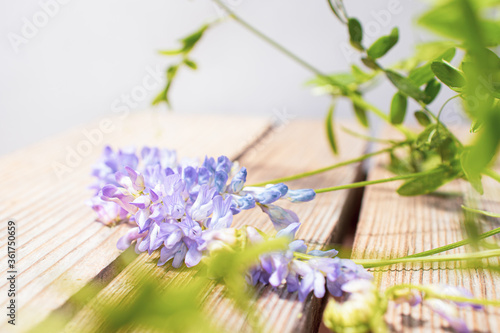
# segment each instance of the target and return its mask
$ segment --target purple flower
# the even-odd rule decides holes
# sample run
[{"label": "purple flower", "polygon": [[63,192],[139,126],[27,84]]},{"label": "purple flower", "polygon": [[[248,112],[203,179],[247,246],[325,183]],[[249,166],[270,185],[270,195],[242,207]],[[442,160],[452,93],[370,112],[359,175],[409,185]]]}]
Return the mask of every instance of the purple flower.
[{"label": "purple flower", "polygon": [[89,203],[92,208],[96,212],[98,216],[97,220],[106,225],[113,225],[122,221],[126,219],[128,215],[128,212],[115,202],[107,201],[102,200],[98,195],[89,201]]},{"label": "purple flower", "polygon": [[261,209],[269,216],[276,230],[280,230],[287,227],[289,224],[299,222],[299,218],[293,211],[285,209],[275,205],[261,205]]},{"label": "purple flower", "polygon": [[294,272],[298,274],[301,278],[299,285],[299,300],[304,301],[310,293],[312,291],[314,291],[314,295],[318,298],[322,298],[325,293],[325,277],[322,272],[317,268],[319,268],[317,264],[316,265],[310,261],[306,262],[294,260],[292,264],[292,268]]},{"label": "purple flower", "polygon": [[131,204],[135,199],[135,197],[129,193],[126,189],[110,184],[105,185],[99,193],[101,200],[113,202],[117,204],[129,213],[134,214],[137,212],[138,208]]},{"label": "purple flower", "polygon": [[131,228],[127,233],[118,240],[117,244],[117,248],[120,250],[125,250],[130,246],[132,242],[140,238],[145,236],[145,233],[140,234],[142,233],[139,232],[139,228],[135,227],[136,228]]},{"label": "purple flower", "polygon": [[[450,296],[470,298],[474,298],[473,297],[472,293],[468,290],[462,287],[453,286],[446,284],[440,284],[436,285],[432,285],[428,287],[438,294]],[[483,305],[464,302],[451,301],[461,307],[470,306],[476,309],[482,309]]]},{"label": "purple flower", "polygon": [[215,230],[219,229],[228,228],[231,226],[233,219],[233,215],[230,209],[232,203],[232,199],[230,195],[224,200],[221,195],[216,195],[213,200],[213,214],[212,218],[208,220],[207,225],[207,229],[211,230]]},{"label": "purple flower", "polygon": [[[132,150],[114,152],[110,147],[106,147],[102,157],[93,169],[92,173],[97,179],[94,187],[98,192],[90,202],[100,221],[107,224],[114,224],[125,220],[137,226],[118,241],[118,248],[125,249],[135,242],[136,251],[150,253],[160,250],[160,259],[158,264],[162,265],[171,260],[174,267],[179,267],[184,261],[188,267],[199,263],[204,255],[208,255],[213,250],[236,245],[237,233],[231,227],[233,216],[244,210],[252,209],[258,203],[269,216],[278,231],[277,237],[287,237],[291,241],[289,250],[282,253],[271,253],[269,259],[263,258],[263,264],[267,269],[260,268],[255,270],[253,278],[267,283],[270,279],[275,286],[289,280],[289,288],[295,289],[299,282],[299,276],[289,268],[294,251],[307,251],[303,241],[292,241],[300,221],[295,213],[271,204],[287,195],[288,187],[284,184],[269,185],[265,187],[244,188],[248,171],[243,167],[238,170],[238,163],[233,163],[225,156],[221,156],[216,159],[207,157],[200,166],[197,160],[183,160],[178,163],[175,151],[145,146],[140,152],[139,156]],[[247,234],[249,240],[258,236]],[[324,255],[333,255],[332,251]],[[319,256],[324,254],[312,252]]]},{"label": "purple flower", "polygon": [[365,279],[370,280],[374,277],[364,269],[361,265],[357,265],[352,261],[348,259],[339,259],[339,262],[335,269],[327,273],[327,287],[331,295],[338,297],[342,295],[342,286],[346,283],[352,280],[357,279]]},{"label": "purple flower", "polygon": [[464,320],[460,318],[456,307],[450,303],[443,300],[433,298],[435,299],[426,299],[424,304],[428,306],[435,312],[448,322],[451,328],[455,331],[461,333],[466,333],[470,332]]},{"label": "purple flower", "polygon": [[211,188],[207,185],[201,185],[200,189],[197,197],[191,208],[190,213],[191,218],[197,221],[203,222],[209,217],[213,210],[213,197],[216,191],[216,188]]}]

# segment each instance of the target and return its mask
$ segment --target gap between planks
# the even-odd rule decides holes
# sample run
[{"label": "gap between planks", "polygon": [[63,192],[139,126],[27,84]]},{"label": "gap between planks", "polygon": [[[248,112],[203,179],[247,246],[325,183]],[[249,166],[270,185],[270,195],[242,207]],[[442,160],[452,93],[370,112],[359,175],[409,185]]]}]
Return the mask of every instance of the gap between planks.
[{"label": "gap between planks", "polygon": [[[335,163],[340,159],[332,157],[323,132],[323,123],[316,121],[295,121],[268,136],[241,156],[240,163],[248,168],[248,183],[266,180],[313,169]],[[193,278],[191,272],[184,273],[184,269],[174,269],[168,264],[161,268],[148,262],[152,259],[142,253],[133,263],[128,266],[114,279],[72,319],[66,327],[67,332],[84,330],[84,332],[99,331],[105,318],[98,318],[104,303],[122,305],[133,291],[130,287],[133,272],[142,275],[152,275],[159,278],[159,283],[169,284],[174,275],[183,281],[188,281]],[[350,201],[355,198],[349,195],[350,191],[340,191],[318,195],[314,201],[297,205],[284,203],[285,208],[290,208],[297,212],[303,223],[297,234],[297,238],[305,239],[313,248],[329,247],[333,239],[339,240],[343,232],[342,218],[348,221],[349,215],[353,213]],[[296,293],[290,294],[283,289],[275,291],[268,286],[258,288],[257,310],[261,317],[265,331],[300,332],[316,332],[321,318],[322,301],[310,296],[305,303],[298,302]],[[249,331],[245,316],[237,313],[228,302],[220,297],[221,292],[220,287],[214,287],[212,294],[208,297],[206,307],[220,323],[224,323],[229,331]],[[310,187],[315,188],[344,184],[358,180],[361,174],[359,165],[352,165],[327,173],[289,183],[290,188]],[[252,225],[267,232],[272,231],[272,225],[263,213],[254,211],[248,214],[244,212],[234,218],[236,226]],[[340,160],[345,160],[364,153],[366,146],[362,140],[354,139],[345,135],[339,135],[339,141],[348,143]]]}]

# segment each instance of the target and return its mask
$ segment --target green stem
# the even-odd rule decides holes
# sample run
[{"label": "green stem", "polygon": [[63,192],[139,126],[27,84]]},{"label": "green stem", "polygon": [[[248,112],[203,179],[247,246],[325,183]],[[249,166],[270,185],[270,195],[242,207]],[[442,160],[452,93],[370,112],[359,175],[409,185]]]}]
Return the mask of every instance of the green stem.
[{"label": "green stem", "polygon": [[427,171],[405,175],[397,176],[389,178],[374,180],[368,181],[364,181],[343,185],[333,187],[323,188],[315,190],[316,193],[323,193],[335,191],[339,190],[357,188],[375,184],[383,183],[401,180],[409,179],[413,178],[427,175],[439,172],[439,170],[431,170]]},{"label": "green stem", "polygon": [[[467,239],[453,243],[440,247],[411,255],[400,258],[413,258],[424,257],[451,250],[456,248],[470,244],[474,241],[470,239]],[[484,239],[500,233],[500,227],[487,232],[478,235],[478,239]]]},{"label": "green stem", "polygon": [[365,140],[365,141],[374,142],[386,144],[396,145],[400,145],[404,144],[409,143],[408,141],[400,142],[394,140],[382,139],[358,133],[346,127],[342,126],[341,127],[342,131],[354,137],[356,137]]},{"label": "green stem", "polygon": [[[402,257],[393,260],[405,259],[412,258],[418,258],[425,257],[433,255],[454,249],[459,247],[467,245],[473,242],[471,239],[467,239],[460,241],[446,245],[441,247]],[[478,235],[478,239],[484,239],[495,235],[500,233],[500,227],[487,232]],[[480,211],[462,206],[464,209],[490,216],[496,217],[500,217],[499,215],[493,214],[489,215],[489,212]],[[307,260],[315,257],[305,254],[299,253],[295,253],[295,255],[298,259],[302,259]]]},{"label": "green stem", "polygon": [[[237,15],[220,0],[212,0],[221,7],[236,21],[251,32],[296,62],[310,71],[334,85],[340,87],[345,96],[349,98],[359,106],[370,110],[382,119],[390,124],[388,116],[379,109],[364,100],[364,99],[348,89],[341,83],[321,71],[312,65],[297,56],[290,51],[255,28]],[[396,128],[409,138],[413,135],[410,130],[400,125],[394,125]]]},{"label": "green stem", "polygon": [[273,184],[290,181],[307,177],[322,173],[328,171],[344,166],[354,163],[362,161],[369,158],[383,153],[392,151],[395,147],[384,149],[371,153],[366,154],[350,160],[345,161],[332,165],[318,169],[298,174],[290,176],[279,178],[272,180],[255,184],[248,186],[263,186],[269,184]]},{"label": "green stem", "polygon": [[483,172],[483,174],[497,181],[498,182],[500,182],[500,174],[491,169],[485,169]]},{"label": "green stem", "polygon": [[467,211],[473,212],[474,213],[481,214],[486,216],[500,218],[500,214],[498,214],[482,210],[472,208],[462,205],[461,208]]},{"label": "green stem", "polygon": [[[459,143],[461,148],[463,148],[463,144],[461,142],[440,120],[440,117],[444,108],[449,102],[458,97],[461,97],[461,93],[457,95],[453,96],[446,100],[442,106],[441,107],[436,118],[436,119],[438,126],[436,130],[438,133],[439,131],[439,125],[440,125],[446,128],[448,132],[455,140],[455,141]],[[428,112],[430,111],[426,109]]]},{"label": "green stem", "polygon": [[331,9],[334,14],[343,24],[347,24],[347,16],[345,12],[342,7],[342,15],[340,15],[337,11],[337,10],[331,1],[332,0],[327,0],[328,3]]},{"label": "green stem", "polygon": [[385,295],[389,298],[394,295],[395,290],[408,289],[415,289],[425,293],[427,298],[435,298],[448,300],[456,302],[484,305],[500,306],[500,301],[483,299],[472,298],[442,294],[437,293],[432,289],[426,286],[409,284],[401,284],[392,286],[385,290]]},{"label": "green stem", "polygon": [[467,254],[462,254],[444,255],[434,256],[423,258],[409,258],[383,259],[356,259],[352,260],[357,264],[361,264],[366,268],[371,268],[394,265],[394,264],[407,263],[423,262],[428,263],[437,262],[460,261],[464,261],[482,259],[500,256],[500,250],[490,250]]},{"label": "green stem", "polygon": [[330,81],[334,81],[336,85],[341,83],[334,80],[323,73],[318,69],[307,62],[300,58],[284,47],[261,32],[248,23],[240,17],[220,0],[212,0],[215,2],[221,7],[235,20],[244,27],[254,34],[268,43],[272,46],[301,65],[317,75],[322,77]]}]

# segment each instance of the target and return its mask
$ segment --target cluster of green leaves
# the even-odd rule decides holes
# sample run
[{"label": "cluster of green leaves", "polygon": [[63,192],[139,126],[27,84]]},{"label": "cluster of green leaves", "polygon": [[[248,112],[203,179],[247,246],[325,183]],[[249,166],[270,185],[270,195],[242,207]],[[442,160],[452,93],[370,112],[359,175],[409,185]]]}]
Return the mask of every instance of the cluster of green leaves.
[{"label": "cluster of green leaves", "polygon": [[[500,45],[500,22],[491,18],[493,8],[499,8],[500,2],[492,0],[454,0],[440,1],[417,21],[420,25],[444,37],[444,40],[420,45],[415,55],[398,63],[392,68],[384,68],[378,61],[397,45],[399,37],[398,28],[393,28],[389,34],[381,37],[366,48],[363,44],[363,25],[355,18],[348,16],[341,0],[329,0],[335,9],[334,14],[342,13],[341,21],[347,26],[351,46],[360,52],[360,57],[368,72],[353,65],[350,73],[339,73],[327,77],[319,76],[310,82],[335,98],[346,97],[352,100],[355,114],[361,124],[367,126],[366,108],[360,113],[359,99],[364,87],[368,86],[382,73],[397,90],[393,97],[386,121],[400,129],[407,115],[408,99],[413,99],[421,108],[413,113],[418,123],[423,127],[420,133],[406,134],[406,155],[391,153],[390,169],[399,174],[408,174],[425,171],[430,172],[409,180],[398,189],[400,195],[418,195],[432,192],[453,179],[463,178],[469,181],[478,192],[482,193],[481,177],[486,171],[496,155],[500,141],[500,105],[498,100],[500,96],[500,58],[491,48]],[[479,134],[473,145],[464,146],[439,118],[444,105],[437,114],[428,109],[441,90],[442,84],[456,93],[456,98],[462,100],[465,111],[472,121],[471,132]],[[326,120],[329,141],[336,152],[332,112],[330,108]],[[458,48],[464,56],[455,60]],[[451,65],[454,59],[458,66]]]},{"label": "cluster of green leaves", "polygon": [[154,105],[164,102],[170,107],[169,93],[172,83],[176,77],[180,68],[184,66],[196,71],[198,66],[194,61],[189,58],[191,52],[203,36],[205,32],[212,24],[205,24],[196,31],[185,37],[180,40],[181,44],[180,48],[172,50],[165,50],[159,51],[160,54],[168,56],[180,56],[181,59],[175,64],[168,67],[166,71],[166,78],[167,82],[165,87],[155,98],[152,103]]},{"label": "cluster of green leaves", "polygon": [[[460,177],[469,181],[478,192],[482,194],[481,175],[490,174],[488,168],[496,155],[500,141],[500,131],[495,130],[500,127],[500,59],[492,49],[500,44],[500,22],[491,16],[500,5],[499,0],[440,0],[417,21],[420,25],[445,38],[418,46],[415,55],[385,69],[379,61],[396,46],[400,38],[398,28],[393,28],[388,35],[382,36],[368,46],[364,45],[364,36],[362,22],[348,15],[342,0],[327,0],[334,14],[348,29],[350,45],[360,53],[361,65],[352,65],[348,73],[324,74],[254,28],[240,18],[220,1],[214,0],[228,11],[231,17],[262,39],[316,74],[315,78],[307,83],[332,96],[332,105],[327,113],[325,124],[327,137],[333,152],[338,152],[333,123],[335,99],[346,98],[351,101],[353,112],[361,125],[370,127],[368,113],[372,112],[392,125],[406,136],[405,142],[394,142],[389,169],[398,174],[420,173],[415,178],[407,181],[398,191],[401,195],[419,195],[434,191],[447,182]],[[465,111],[472,121],[471,132],[477,133],[475,142],[468,146],[462,144],[440,119],[444,104],[437,113],[431,110],[429,105],[434,101],[444,86],[457,94],[456,98],[462,100]],[[182,55],[181,62],[167,69],[167,85],[154,102],[168,101],[169,88],[181,65],[197,68],[188,56],[209,25],[204,25],[196,32],[181,40],[183,46],[178,50],[161,52],[167,55]],[[385,77],[397,90],[392,99],[390,109],[386,114],[363,99],[364,93],[376,84],[380,77]],[[415,101],[420,107],[412,113],[422,128],[419,134],[409,130],[403,124],[408,115],[409,99]],[[396,149],[400,151],[405,149],[405,155],[395,153]],[[457,54],[463,55],[461,59],[457,59]]]}]

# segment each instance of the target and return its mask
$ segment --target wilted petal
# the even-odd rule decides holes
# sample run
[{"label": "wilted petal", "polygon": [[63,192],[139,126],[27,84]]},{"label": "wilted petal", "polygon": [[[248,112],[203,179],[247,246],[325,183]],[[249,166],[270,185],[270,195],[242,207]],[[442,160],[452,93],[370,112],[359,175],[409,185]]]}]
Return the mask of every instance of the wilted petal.
[{"label": "wilted petal", "polygon": [[280,230],[285,228],[292,223],[300,222],[298,216],[292,211],[273,205],[261,205],[262,210],[267,214],[268,214],[276,230]]}]

